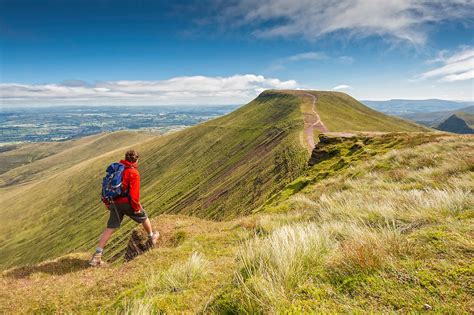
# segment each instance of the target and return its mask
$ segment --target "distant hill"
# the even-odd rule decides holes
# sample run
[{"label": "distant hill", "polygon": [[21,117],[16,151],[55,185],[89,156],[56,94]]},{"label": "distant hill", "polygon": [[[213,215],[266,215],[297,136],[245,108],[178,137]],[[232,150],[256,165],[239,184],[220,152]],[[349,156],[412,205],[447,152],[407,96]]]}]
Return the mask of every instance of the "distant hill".
[{"label": "distant hill", "polygon": [[134,131],[119,131],[112,133],[108,132],[67,141],[52,142],[29,143],[10,145],[1,147],[0,156],[0,187],[14,184],[18,184],[36,178],[45,174],[59,171],[81,162],[111,151],[112,150],[152,138],[157,136],[157,133]]},{"label": "distant hill", "polygon": [[445,111],[454,111],[464,107],[473,106],[474,102],[462,102],[443,100],[437,99],[417,100],[395,99],[384,101],[376,101],[364,100],[361,102],[372,108],[387,114],[396,115],[402,115],[412,113],[417,113]]},{"label": "distant hill", "polygon": [[418,101],[412,100],[391,100],[389,101],[363,101],[364,103],[385,113],[414,121],[417,123],[440,130],[445,131],[464,134],[472,133],[472,129],[469,122],[474,111],[474,105],[462,107],[472,103],[466,102],[458,102],[438,100],[422,100]]},{"label": "distant hill", "polygon": [[[457,114],[456,115],[461,118],[466,122],[466,124],[472,128],[474,127],[474,111],[473,112],[463,111],[459,111],[455,113]],[[472,107],[473,111],[474,109],[474,107]]]},{"label": "distant hill", "polygon": [[413,113],[398,115],[403,118],[412,120],[420,124],[428,126],[437,129],[450,132],[467,134],[472,133],[471,128],[473,128],[474,106],[469,106],[458,110],[452,111],[425,112],[421,113]]},{"label": "distant hill", "polygon": [[466,107],[452,111],[444,111],[426,112],[408,113],[397,115],[400,117],[411,120],[415,121],[418,123],[428,126],[432,126],[441,121],[446,119],[453,114],[457,112],[462,112],[467,113],[474,114],[474,106]]},{"label": "distant hill", "polygon": [[447,118],[438,123],[433,127],[438,130],[456,133],[461,134],[474,134],[474,115],[472,114],[461,112],[456,112]]},{"label": "distant hill", "polygon": [[[301,174],[308,164],[310,153],[304,135],[308,121],[315,121],[315,112],[311,111],[312,100],[316,100],[315,109],[330,132],[422,132],[430,129],[395,117],[391,117],[371,109],[344,93],[311,91],[265,91],[250,103],[225,116],[167,135],[137,141],[133,146],[141,152],[140,167],[142,178],[142,202],[147,212],[153,216],[160,214],[182,214],[214,220],[226,220],[249,214]],[[91,250],[104,226],[108,213],[99,198],[99,187],[106,165],[122,158],[125,149],[124,144],[102,141],[92,145],[77,146],[4,173],[0,178],[3,184],[0,197],[2,220],[0,227],[0,267],[32,263],[80,250]],[[135,226],[128,221],[114,236],[106,255],[121,257],[130,229]],[[122,139],[119,133],[110,133],[107,137]],[[107,145],[108,152],[100,150],[101,145]]]}]

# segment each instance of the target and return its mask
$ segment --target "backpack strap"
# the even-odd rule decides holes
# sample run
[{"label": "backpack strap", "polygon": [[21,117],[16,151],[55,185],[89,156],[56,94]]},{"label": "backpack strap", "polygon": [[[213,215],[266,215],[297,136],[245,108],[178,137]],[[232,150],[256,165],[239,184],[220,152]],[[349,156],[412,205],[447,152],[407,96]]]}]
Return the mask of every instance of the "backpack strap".
[{"label": "backpack strap", "polygon": [[[128,197],[129,201],[130,204],[130,185],[129,185],[126,192],[122,192],[122,197]],[[124,165],[124,172],[125,170],[126,169],[136,169],[132,166],[121,164]]]}]

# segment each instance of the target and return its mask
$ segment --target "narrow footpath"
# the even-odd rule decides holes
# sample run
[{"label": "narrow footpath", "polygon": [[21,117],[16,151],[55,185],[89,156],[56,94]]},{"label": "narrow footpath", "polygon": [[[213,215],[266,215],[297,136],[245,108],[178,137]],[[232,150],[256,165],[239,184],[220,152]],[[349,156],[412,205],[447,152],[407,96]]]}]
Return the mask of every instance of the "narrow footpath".
[{"label": "narrow footpath", "polygon": [[312,110],[311,108],[312,113],[317,120],[315,122],[312,118],[310,121],[305,121],[305,126],[304,131],[308,147],[311,152],[315,146],[314,135],[314,131],[315,129],[321,133],[325,133],[329,132],[328,128],[325,126],[316,110],[316,105],[317,97],[312,94],[308,93],[304,93],[300,95],[303,95],[312,98]]}]

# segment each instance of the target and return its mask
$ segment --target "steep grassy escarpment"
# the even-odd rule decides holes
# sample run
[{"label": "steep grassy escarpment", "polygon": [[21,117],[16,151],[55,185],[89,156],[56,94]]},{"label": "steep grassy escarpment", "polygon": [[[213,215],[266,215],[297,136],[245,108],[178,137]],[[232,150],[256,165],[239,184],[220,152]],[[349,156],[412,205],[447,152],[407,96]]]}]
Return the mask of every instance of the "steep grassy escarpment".
[{"label": "steep grassy escarpment", "polygon": [[[301,98],[283,93],[265,92],[249,104],[228,115],[170,135],[138,143],[134,146],[141,152],[140,169],[142,176],[142,204],[151,216],[164,213],[185,214],[214,219],[226,219],[249,213],[264,202],[268,197],[299,176],[307,162],[308,154],[300,139],[303,121],[300,111]],[[63,171],[52,172],[50,176],[43,176],[25,185],[17,185],[3,188],[1,197],[3,221],[0,230],[0,267],[36,262],[67,253],[92,248],[105,225],[108,214],[99,198],[100,183],[107,165],[123,157],[124,148],[70,164]],[[121,258],[130,229],[136,225],[127,220],[109,245],[108,255]],[[36,172],[32,163],[25,173]],[[83,155],[79,149],[75,154]]]},{"label": "steep grassy escarpment", "polygon": [[[227,221],[208,221],[187,216],[165,215],[154,218],[154,223],[163,234],[160,246],[125,264],[110,265],[103,268],[87,268],[88,254],[74,254],[33,266],[9,270],[0,276],[0,312],[11,313],[97,312],[133,314],[198,312],[211,313],[307,313],[422,312],[428,309],[438,313],[470,313],[472,306],[472,245],[474,201],[472,195],[474,145],[472,137],[436,134],[389,134],[383,135],[330,139],[317,150],[335,153],[315,164],[292,183],[307,181],[297,192],[273,201],[261,209],[259,213]],[[349,163],[341,167],[341,158]]]},{"label": "steep grassy escarpment", "polygon": [[248,105],[226,116],[183,131],[168,137],[163,145],[157,146],[148,153],[146,147],[141,170],[146,175],[143,180],[144,192],[144,204],[152,208],[161,209],[159,213],[181,213],[215,219],[225,219],[248,213],[256,206],[262,203],[270,193],[274,192],[299,175],[307,160],[307,155],[298,140],[303,123],[300,113],[300,99],[294,96],[278,93],[264,93]]}]

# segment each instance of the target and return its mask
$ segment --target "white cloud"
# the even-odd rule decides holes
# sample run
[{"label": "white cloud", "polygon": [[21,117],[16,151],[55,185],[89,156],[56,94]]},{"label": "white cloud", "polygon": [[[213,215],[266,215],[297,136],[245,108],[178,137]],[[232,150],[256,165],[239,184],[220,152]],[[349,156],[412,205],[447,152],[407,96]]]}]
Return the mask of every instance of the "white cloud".
[{"label": "white cloud", "polygon": [[354,58],[350,56],[341,56],[337,58],[337,59],[340,63],[348,65],[354,63]]},{"label": "white cloud", "polygon": [[325,53],[319,52],[309,51],[311,52],[305,52],[292,55],[281,58],[274,60],[267,70],[271,72],[282,70],[286,69],[286,65],[292,63],[302,62],[309,61],[314,61],[328,59],[328,57]]},{"label": "white cloud", "polygon": [[351,64],[355,61],[352,57],[348,56],[330,56],[323,52],[311,51],[309,52],[305,52],[292,55],[277,59],[273,61],[268,70],[272,72],[286,69],[286,65],[292,63],[312,61],[331,61],[347,65]]},{"label": "white cloud", "polygon": [[344,84],[343,84],[333,87],[333,90],[352,90],[353,88],[352,86]]},{"label": "white cloud", "polygon": [[266,89],[293,89],[298,87],[298,83],[293,80],[284,81],[274,78],[267,78],[261,75],[248,74],[225,77],[215,77],[197,76],[177,77],[166,80],[156,81],[121,81],[99,82],[95,84],[77,83],[82,81],[68,81],[64,83],[38,84],[0,83],[0,100],[6,105],[38,105],[47,104],[51,105],[68,104],[92,105],[99,104],[148,104],[153,105],[170,104],[235,104],[247,102]]},{"label": "white cloud", "polygon": [[438,67],[423,73],[419,77],[419,79],[438,79],[439,81],[450,82],[474,79],[474,47],[464,47],[460,50],[449,57],[446,57],[444,53],[433,62],[439,64]]},{"label": "white cloud", "polygon": [[307,53],[302,53],[293,55],[286,58],[285,59],[285,60],[290,61],[294,61],[313,60],[319,60],[326,59],[327,57],[324,53],[316,52],[305,52]]},{"label": "white cloud", "polygon": [[442,81],[451,82],[465,80],[473,79],[474,77],[474,69],[471,69],[471,70],[458,74],[452,74],[445,76],[442,80]]},{"label": "white cloud", "polygon": [[417,44],[423,44],[427,37],[425,25],[450,20],[471,20],[474,7],[474,1],[470,0],[392,0],[388,1],[372,0],[240,0],[237,4],[226,9],[220,19],[227,23],[231,20],[238,21],[236,24],[256,27],[254,34],[260,37],[280,37],[300,36],[313,40],[330,33],[343,32],[352,36],[366,37],[374,35],[391,37],[393,39],[407,41]]}]

